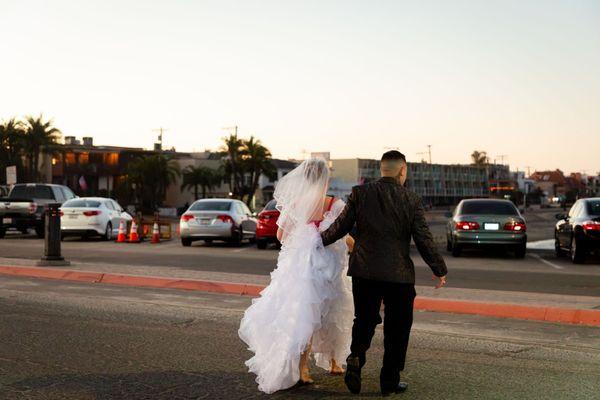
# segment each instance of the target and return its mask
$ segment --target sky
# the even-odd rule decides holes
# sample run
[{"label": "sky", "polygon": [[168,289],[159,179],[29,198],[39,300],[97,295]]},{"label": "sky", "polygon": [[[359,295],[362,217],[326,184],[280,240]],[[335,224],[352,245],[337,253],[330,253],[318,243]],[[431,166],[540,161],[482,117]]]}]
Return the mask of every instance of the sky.
[{"label": "sky", "polygon": [[93,136],[96,144],[151,148],[158,128],[165,127],[164,145],[184,152],[218,148],[229,127],[238,126],[240,137],[257,136],[277,158],[303,158],[303,152],[330,151],[332,158],[378,158],[387,148],[399,148],[410,161],[420,161],[430,144],[433,163],[469,163],[472,150],[486,150],[492,159],[507,161],[516,170],[556,169],[593,173],[600,172],[600,1],[565,0],[445,1],[222,0],[214,1],[55,0],[51,1],[0,0],[0,119],[42,113],[68,136]]}]

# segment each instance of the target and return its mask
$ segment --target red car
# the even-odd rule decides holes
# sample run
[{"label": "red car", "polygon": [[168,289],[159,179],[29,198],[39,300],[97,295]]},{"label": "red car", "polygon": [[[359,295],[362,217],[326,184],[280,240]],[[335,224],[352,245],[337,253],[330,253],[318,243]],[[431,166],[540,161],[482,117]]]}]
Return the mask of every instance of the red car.
[{"label": "red car", "polygon": [[278,227],[277,223],[280,213],[276,208],[276,201],[272,199],[258,215],[258,223],[256,229],[256,241],[258,249],[266,249],[269,243],[277,243],[279,246],[279,242],[277,239],[277,231]]}]

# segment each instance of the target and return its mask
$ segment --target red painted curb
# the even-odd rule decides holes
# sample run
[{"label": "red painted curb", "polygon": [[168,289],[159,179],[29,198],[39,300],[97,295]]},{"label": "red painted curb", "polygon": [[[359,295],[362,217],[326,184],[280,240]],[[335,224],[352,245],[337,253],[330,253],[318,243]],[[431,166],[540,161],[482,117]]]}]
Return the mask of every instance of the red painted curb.
[{"label": "red painted curb", "polygon": [[[39,267],[0,266],[0,274],[16,276],[108,284],[143,287],[166,288],[242,295],[257,297],[264,288],[263,286],[249,284],[172,278],[149,276],[137,276],[123,274],[68,270]],[[600,310],[562,308],[539,306],[529,306],[501,303],[488,303],[419,297],[415,301],[415,310],[479,315],[484,316],[531,320],[596,326],[600,326]]]}]

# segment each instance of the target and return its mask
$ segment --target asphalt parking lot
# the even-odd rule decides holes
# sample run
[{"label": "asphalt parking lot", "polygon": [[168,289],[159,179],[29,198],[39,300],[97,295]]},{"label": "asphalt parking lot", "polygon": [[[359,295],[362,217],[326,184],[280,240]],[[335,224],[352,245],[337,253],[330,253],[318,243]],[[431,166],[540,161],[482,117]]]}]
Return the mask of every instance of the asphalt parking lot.
[{"label": "asphalt parking lot", "polygon": [[[449,268],[449,287],[462,288],[596,296],[600,295],[600,260],[596,257],[590,257],[585,265],[575,265],[565,258],[557,259],[552,252],[530,252],[525,259],[515,259],[511,253],[502,251],[469,251],[459,258],[454,258],[441,247]],[[255,246],[246,243],[240,247],[218,242],[208,245],[202,242],[195,242],[192,247],[183,247],[177,239],[154,245],[147,242],[139,244],[121,244],[92,239],[86,240],[70,238],[62,243],[63,255],[73,263],[127,265],[125,266],[168,267],[174,270],[206,271],[230,274],[240,274],[268,276],[275,267],[278,253],[276,249],[258,250]],[[7,259],[21,259],[38,260],[43,253],[44,242],[34,236],[11,233],[0,241],[0,257]],[[431,285],[431,273],[414,248],[413,251],[418,285]]]}]

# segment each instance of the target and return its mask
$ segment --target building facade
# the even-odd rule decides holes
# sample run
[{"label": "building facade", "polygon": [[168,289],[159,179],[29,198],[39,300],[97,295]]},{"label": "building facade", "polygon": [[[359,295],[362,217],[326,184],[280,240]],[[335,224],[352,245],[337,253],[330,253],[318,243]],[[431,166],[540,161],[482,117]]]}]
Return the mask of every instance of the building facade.
[{"label": "building facade", "polygon": [[[414,163],[408,162],[408,168],[407,187],[421,196],[426,204],[437,205],[444,205],[455,204],[464,198],[489,197],[489,181],[486,167],[463,165],[451,165],[420,163]],[[380,178],[380,161],[369,159],[335,159],[331,161],[332,167],[332,176],[330,188],[330,194],[343,198],[347,197],[350,193],[352,186],[363,184]]]}]

